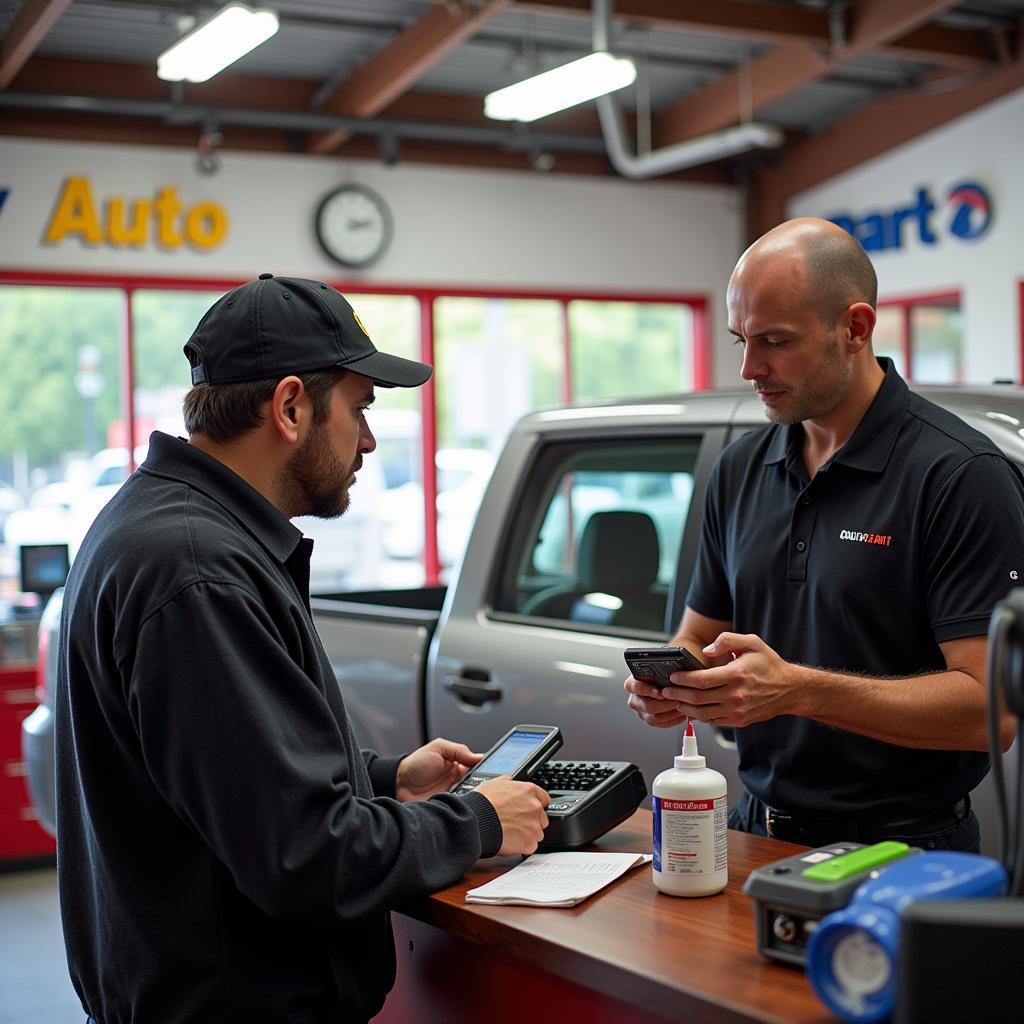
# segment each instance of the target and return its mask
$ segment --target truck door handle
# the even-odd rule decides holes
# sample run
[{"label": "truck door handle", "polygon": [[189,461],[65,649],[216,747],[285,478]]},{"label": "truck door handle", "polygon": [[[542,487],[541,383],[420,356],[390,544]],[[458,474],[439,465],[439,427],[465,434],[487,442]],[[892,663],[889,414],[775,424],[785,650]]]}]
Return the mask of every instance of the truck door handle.
[{"label": "truck door handle", "polygon": [[473,679],[455,675],[449,675],[444,677],[443,685],[445,689],[471,705],[478,707],[501,700],[503,695],[503,689],[499,684],[485,680]]}]

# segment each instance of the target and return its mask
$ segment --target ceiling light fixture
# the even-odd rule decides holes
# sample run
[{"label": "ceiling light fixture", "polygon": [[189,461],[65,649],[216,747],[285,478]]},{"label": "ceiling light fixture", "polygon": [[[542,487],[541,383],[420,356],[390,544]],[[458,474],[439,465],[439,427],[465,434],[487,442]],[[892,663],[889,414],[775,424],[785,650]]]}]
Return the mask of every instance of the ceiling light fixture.
[{"label": "ceiling light fixture", "polygon": [[165,81],[185,81],[197,83],[206,81],[274,35],[280,26],[277,14],[271,9],[253,9],[243,4],[231,3],[181,38],[157,58],[157,76]]},{"label": "ceiling light fixture", "polygon": [[484,112],[487,117],[498,120],[530,122],[558,111],[618,90],[632,84],[636,77],[636,65],[628,58],[618,58],[607,52],[596,52],[584,57],[488,94],[484,101]]}]

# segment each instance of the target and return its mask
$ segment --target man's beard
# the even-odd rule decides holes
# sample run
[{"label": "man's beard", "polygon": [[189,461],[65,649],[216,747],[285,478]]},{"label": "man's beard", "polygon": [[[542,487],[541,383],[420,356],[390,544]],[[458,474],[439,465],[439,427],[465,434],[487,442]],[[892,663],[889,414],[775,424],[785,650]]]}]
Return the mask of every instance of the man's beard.
[{"label": "man's beard", "polygon": [[295,454],[285,468],[285,488],[295,515],[311,515],[318,518],[331,519],[341,516],[348,509],[350,502],[349,490],[353,474],[362,466],[362,455],[357,455],[353,463],[345,467],[330,444],[326,429],[315,425],[307,440]]},{"label": "man's beard", "polygon": [[[850,367],[842,360],[838,340],[833,337],[820,364],[800,385],[798,391],[784,389],[794,398],[794,404],[788,409],[766,406],[766,416],[771,422],[782,425],[791,425],[824,416],[833,411],[840,403],[847,392],[852,374]],[[770,391],[774,389],[772,381],[754,381],[754,391]]]}]

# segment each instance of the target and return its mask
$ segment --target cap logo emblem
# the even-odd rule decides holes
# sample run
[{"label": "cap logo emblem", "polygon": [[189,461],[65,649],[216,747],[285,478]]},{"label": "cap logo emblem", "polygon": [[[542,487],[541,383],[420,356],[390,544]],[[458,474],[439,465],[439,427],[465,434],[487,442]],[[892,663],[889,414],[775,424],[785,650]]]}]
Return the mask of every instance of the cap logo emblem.
[{"label": "cap logo emblem", "polygon": [[352,314],[354,319],[356,323],[366,336],[369,338],[369,334],[357,313],[352,309]]}]

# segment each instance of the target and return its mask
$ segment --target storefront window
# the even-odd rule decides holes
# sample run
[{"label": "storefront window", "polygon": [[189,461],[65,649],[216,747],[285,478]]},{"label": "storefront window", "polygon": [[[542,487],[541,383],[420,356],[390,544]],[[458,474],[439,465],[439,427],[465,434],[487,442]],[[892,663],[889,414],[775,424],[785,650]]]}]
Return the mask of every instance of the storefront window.
[{"label": "storefront window", "polygon": [[560,403],[564,376],[562,304],[556,300],[461,297],[439,297],[434,304],[437,420],[437,535],[439,560],[443,571],[457,563],[462,556],[475,515],[495,462],[514,423],[525,413]]},{"label": "storefront window", "polygon": [[[369,419],[378,447],[359,472],[349,512],[338,520],[299,519],[296,524],[315,542],[310,583],[314,593],[422,584],[437,568],[424,565],[425,510],[423,473],[424,415],[433,416],[438,562],[443,576],[462,556],[479,502],[509,431],[521,415],[566,401],[647,395],[694,386],[694,314],[686,303],[610,301],[556,297],[521,298],[362,293],[341,285],[377,347],[407,358],[421,359],[423,314],[433,310],[434,406],[424,413],[430,394],[419,389],[379,388]],[[94,516],[146,454],[151,432],[183,434],[182,401],[191,384],[183,347],[199,320],[226,287],[135,286],[129,279],[110,287],[3,286],[0,290],[0,328],[12,351],[0,387],[19,414],[0,430],[0,523],[7,519],[0,574],[11,583],[20,543],[68,543],[72,557]],[[125,337],[132,339],[134,437],[129,437],[120,377],[126,362]]]},{"label": "storefront window", "polygon": [[135,353],[134,360],[135,380],[134,403],[136,446],[143,448],[136,454],[142,457],[151,432],[157,429],[173,435],[183,435],[182,400],[191,386],[189,363],[183,352],[183,347],[203,315],[223,292],[215,291],[140,290],[132,293]]},{"label": "storefront window", "polygon": [[961,383],[963,379],[963,320],[960,308],[946,305],[917,305],[911,308],[911,326],[912,380],[924,383]]},{"label": "storefront window", "polygon": [[[315,542],[311,568],[311,587],[314,592],[421,586],[425,577],[421,558],[424,512],[421,481],[422,389],[377,388],[375,401],[366,418],[378,444],[375,452],[365,460],[352,490],[350,509],[338,520],[320,520],[308,516],[294,521]],[[377,348],[414,361],[420,359],[420,305],[414,296],[353,293],[342,288]]]},{"label": "storefront window", "polygon": [[575,301],[568,303],[572,350],[572,394],[574,399],[589,400],[661,394],[694,388],[693,316],[690,306],[662,303],[640,303],[624,301]]},{"label": "storefront window", "polygon": [[[963,360],[964,332],[959,294],[952,293],[935,296],[884,301],[879,303],[878,318],[874,335],[874,350],[876,355],[891,356],[898,371],[908,379],[918,383],[962,383],[964,378]],[[908,353],[910,362],[909,374],[906,367]]]},{"label": "storefront window", "polygon": [[0,376],[0,400],[8,413],[0,425],[0,521],[4,537],[0,552],[0,585],[7,589],[15,588],[21,545],[68,543],[72,556],[96,512],[109,497],[127,466],[120,415],[122,342],[126,301],[121,291],[103,288],[29,287],[0,285],[0,335],[4,340],[4,372]]},{"label": "storefront window", "polygon": [[901,376],[906,377],[906,370],[904,348],[904,315],[903,308],[899,306],[880,306],[877,311],[877,320],[873,337],[873,349],[876,356],[890,358]]},{"label": "storefront window", "polygon": [[483,448],[495,453],[500,452],[509,431],[519,417],[535,409],[560,402],[563,362],[561,303],[553,300],[517,300],[494,298],[441,297],[435,302],[435,351],[437,366],[438,447]]}]

